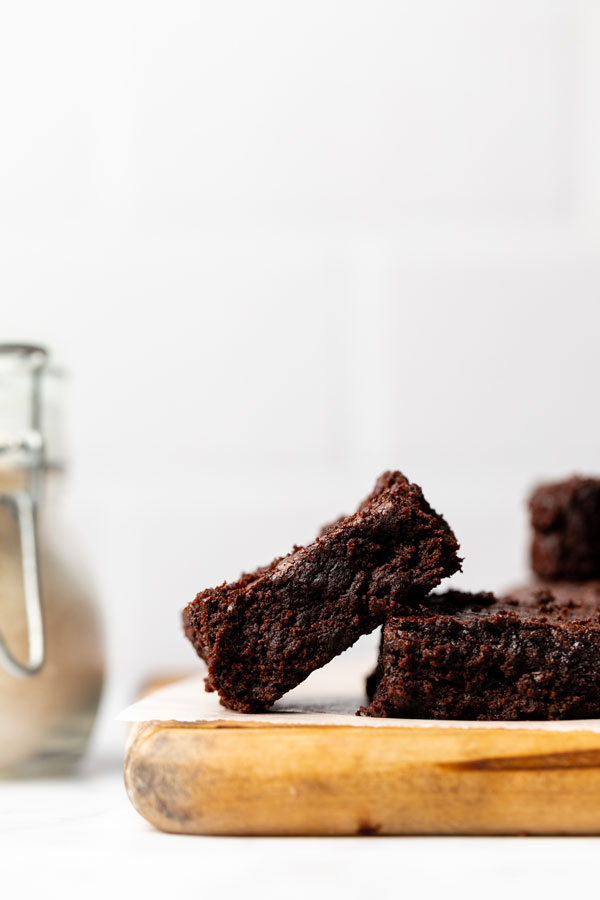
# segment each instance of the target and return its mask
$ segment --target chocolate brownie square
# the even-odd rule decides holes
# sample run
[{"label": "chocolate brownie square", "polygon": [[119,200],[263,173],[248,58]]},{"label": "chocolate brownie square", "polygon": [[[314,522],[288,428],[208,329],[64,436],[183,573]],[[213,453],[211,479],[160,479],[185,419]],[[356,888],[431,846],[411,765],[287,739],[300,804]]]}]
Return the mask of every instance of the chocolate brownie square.
[{"label": "chocolate brownie square", "polygon": [[573,477],[568,480],[542,485],[535,490],[529,501],[533,538],[531,548],[531,561],[534,572],[542,579],[581,581],[600,577],[600,479]]},{"label": "chocolate brownie square", "polygon": [[371,703],[359,714],[382,717],[482,720],[555,719],[600,717],[600,621],[597,605],[573,600],[561,605],[548,592],[539,591],[520,602],[513,598],[497,599],[491,594],[468,594],[455,591],[432,596],[410,615],[389,618],[384,626],[378,667],[370,678]]},{"label": "chocolate brownie square", "polygon": [[400,472],[387,472],[379,478],[374,490],[354,514],[334,522],[310,546],[294,548],[290,554],[234,582],[201,592],[183,612],[185,633],[208,667],[207,690],[217,690],[225,706],[243,712],[261,711],[368,632],[380,625],[388,613],[420,600],[445,577],[460,569],[457,540],[445,520],[430,507],[418,486],[409,482]]}]

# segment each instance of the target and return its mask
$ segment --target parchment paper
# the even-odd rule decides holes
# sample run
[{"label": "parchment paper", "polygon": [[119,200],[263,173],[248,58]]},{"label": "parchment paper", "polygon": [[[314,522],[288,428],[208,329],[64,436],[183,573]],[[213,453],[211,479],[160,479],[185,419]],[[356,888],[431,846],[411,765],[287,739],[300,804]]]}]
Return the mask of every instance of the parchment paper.
[{"label": "parchment paper", "polygon": [[448,727],[521,730],[568,731],[583,731],[600,733],[600,719],[553,721],[483,722],[447,720],[373,718],[354,715],[359,707],[367,703],[366,695],[360,693],[360,686],[364,681],[357,660],[340,660],[312,674],[309,679],[278,701],[267,714],[243,714],[228,710],[221,705],[215,693],[206,693],[204,687],[204,671],[159,689],[128,707],[119,715],[118,720],[129,722],[170,721],[189,723],[224,724],[257,722],[281,725],[339,725],[366,728]]}]

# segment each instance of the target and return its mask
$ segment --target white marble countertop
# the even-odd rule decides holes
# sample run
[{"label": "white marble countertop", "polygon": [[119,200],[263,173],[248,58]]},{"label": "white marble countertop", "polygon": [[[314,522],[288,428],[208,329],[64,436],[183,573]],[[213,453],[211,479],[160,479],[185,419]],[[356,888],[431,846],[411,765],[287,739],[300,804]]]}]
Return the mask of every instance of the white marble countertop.
[{"label": "white marble countertop", "polygon": [[583,898],[597,892],[599,839],[592,838],[222,838],[167,835],[154,830],[130,806],[123,787],[120,759],[90,762],[85,772],[73,779],[0,783],[0,870],[5,896],[22,900],[41,897],[77,898],[139,897],[150,898],[199,896],[223,899],[271,897],[284,900],[339,896],[346,898],[447,896],[501,898],[527,896],[562,897],[575,892]]}]

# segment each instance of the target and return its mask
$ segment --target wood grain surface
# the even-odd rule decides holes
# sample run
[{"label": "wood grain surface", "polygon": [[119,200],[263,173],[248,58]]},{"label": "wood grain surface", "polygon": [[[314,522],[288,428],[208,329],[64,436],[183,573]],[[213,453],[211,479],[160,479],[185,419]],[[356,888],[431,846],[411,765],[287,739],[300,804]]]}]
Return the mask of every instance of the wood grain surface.
[{"label": "wood grain surface", "polygon": [[446,727],[362,728],[343,726],[278,726],[255,723],[210,725],[152,722],[132,726],[125,759],[125,782],[130,799],[139,813],[160,830],[179,833],[234,835],[535,834],[600,834],[600,734],[584,731],[570,732]]}]

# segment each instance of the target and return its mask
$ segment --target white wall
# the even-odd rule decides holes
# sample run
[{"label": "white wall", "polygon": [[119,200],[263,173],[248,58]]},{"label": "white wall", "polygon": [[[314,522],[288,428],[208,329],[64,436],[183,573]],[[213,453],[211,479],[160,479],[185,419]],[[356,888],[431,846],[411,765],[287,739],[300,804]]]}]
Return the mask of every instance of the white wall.
[{"label": "white wall", "polygon": [[459,585],[498,589],[524,575],[524,496],[538,477],[600,468],[598,411],[600,255],[600,7],[589,0],[464,0],[415,3],[306,0],[302,3],[118,0],[95,3],[35,1],[4,6],[0,24],[0,282],[2,337],[50,342],[70,369],[71,515],[95,575],[108,628],[111,680],[103,730],[111,735],[111,717],[144,677],[158,670],[194,666],[194,657],[180,635],[178,612],[197,590],[266,561],[312,535],[322,522],[356,504],[384,467],[399,467],[416,480],[456,529],[467,561]]}]

